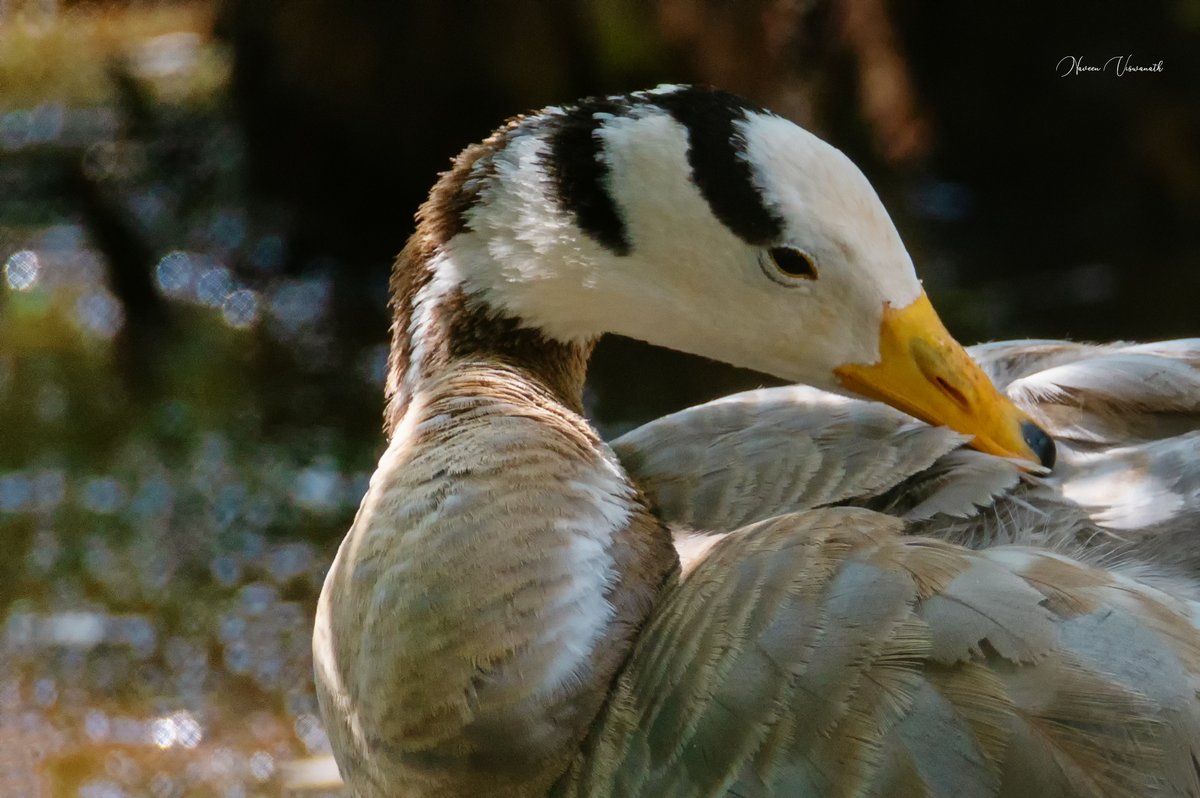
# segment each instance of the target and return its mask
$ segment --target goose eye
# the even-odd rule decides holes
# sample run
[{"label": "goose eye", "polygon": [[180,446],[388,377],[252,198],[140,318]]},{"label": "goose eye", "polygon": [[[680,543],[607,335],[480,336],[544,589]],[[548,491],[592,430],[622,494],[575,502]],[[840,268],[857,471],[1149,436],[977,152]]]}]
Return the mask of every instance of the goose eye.
[{"label": "goose eye", "polygon": [[767,255],[771,266],[778,275],[790,279],[798,279],[814,280],[819,276],[812,256],[800,250],[790,247],[773,247],[768,250]]}]

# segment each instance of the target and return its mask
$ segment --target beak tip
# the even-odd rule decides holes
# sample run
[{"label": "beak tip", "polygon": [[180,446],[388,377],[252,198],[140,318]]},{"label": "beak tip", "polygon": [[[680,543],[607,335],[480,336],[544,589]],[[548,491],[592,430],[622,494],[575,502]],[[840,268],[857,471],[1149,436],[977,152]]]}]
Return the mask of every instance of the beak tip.
[{"label": "beak tip", "polygon": [[1042,428],[1030,421],[1024,421],[1021,425],[1021,430],[1024,441],[1038,458],[1042,466],[1048,469],[1053,468],[1056,460],[1056,447],[1054,441]]}]

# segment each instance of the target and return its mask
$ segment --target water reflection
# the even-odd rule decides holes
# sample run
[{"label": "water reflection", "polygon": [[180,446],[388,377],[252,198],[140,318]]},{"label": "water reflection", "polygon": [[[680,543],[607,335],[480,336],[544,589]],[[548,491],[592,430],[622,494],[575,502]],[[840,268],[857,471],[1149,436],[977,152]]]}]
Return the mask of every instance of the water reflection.
[{"label": "water reflection", "polygon": [[[160,401],[107,455],[52,465],[36,462],[55,456],[35,448],[34,463],[0,471],[0,520],[20,568],[7,589],[0,647],[0,738],[30,753],[0,767],[0,794],[127,795],[278,795],[283,764],[330,751],[312,693],[309,642],[312,609],[334,542],[366,488],[369,456],[348,464],[332,450],[346,447],[335,434],[304,440],[297,449],[245,441],[222,429],[197,429],[197,404],[183,397]],[[11,400],[58,391],[71,409],[79,407],[81,385],[57,369],[44,369],[36,380],[19,368]],[[75,410],[26,433],[33,442],[83,421]],[[70,286],[51,294],[60,304],[69,301]],[[0,401],[0,413],[11,414],[10,402]]]},{"label": "water reflection", "polygon": [[[73,147],[87,177],[112,188],[133,220],[163,243],[149,262],[151,286],[180,326],[176,337],[155,341],[164,376],[150,395],[137,396],[123,384],[116,369],[123,335],[136,321],[113,289],[113,271],[87,228],[56,210],[34,225],[0,218],[0,537],[6,545],[0,576],[0,796],[68,796],[86,798],[279,795],[291,764],[330,751],[311,686],[310,621],[324,571],[367,483],[378,426],[361,439],[301,426],[268,430],[252,353],[297,342],[328,347],[331,282],[325,274],[281,275],[288,242],[271,229],[251,229],[240,195],[220,194],[192,204],[177,175],[151,170],[158,142],[123,138],[113,110],[57,103],[0,113],[0,148],[37,157],[46,146]],[[197,38],[159,38],[137,53],[137,70],[171,80],[195,66]],[[363,395],[375,397],[386,352],[373,344],[349,359],[364,366],[338,369],[338,385],[357,380]],[[287,397],[317,395],[312,364],[274,364],[269,389]],[[219,132],[211,136],[214,174],[236,187],[236,137]]]}]

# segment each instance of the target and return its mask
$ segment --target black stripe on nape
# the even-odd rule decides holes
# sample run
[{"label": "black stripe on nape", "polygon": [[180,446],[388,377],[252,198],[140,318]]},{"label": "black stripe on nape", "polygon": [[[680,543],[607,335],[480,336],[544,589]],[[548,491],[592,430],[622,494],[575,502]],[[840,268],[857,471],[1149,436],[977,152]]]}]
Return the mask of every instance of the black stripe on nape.
[{"label": "black stripe on nape", "polygon": [[594,240],[617,255],[628,255],[632,249],[626,224],[613,198],[609,184],[610,167],[604,156],[602,139],[596,134],[606,115],[621,115],[630,107],[616,98],[588,98],[566,109],[561,117],[551,117],[550,151],[545,166],[555,181],[559,204],[574,216],[579,227]]},{"label": "black stripe on nape", "polygon": [[735,125],[750,112],[769,113],[728,92],[702,87],[685,87],[675,92],[648,95],[648,101],[663,108],[688,130],[689,142],[688,158],[693,180],[708,203],[715,217],[746,242],[755,246],[766,246],[776,243],[783,237],[784,221],[765,204],[761,191],[755,183],[750,163],[745,157],[746,141]]}]

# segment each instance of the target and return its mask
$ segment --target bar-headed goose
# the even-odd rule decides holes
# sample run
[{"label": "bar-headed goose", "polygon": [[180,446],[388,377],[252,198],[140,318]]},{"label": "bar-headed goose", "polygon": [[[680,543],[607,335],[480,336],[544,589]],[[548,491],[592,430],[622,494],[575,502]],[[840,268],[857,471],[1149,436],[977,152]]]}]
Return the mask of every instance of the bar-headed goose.
[{"label": "bar-headed goose", "polygon": [[[589,349],[608,331],[746,366],[822,389],[879,399],[935,425],[927,467],[968,439],[993,462],[1051,463],[1055,448],[1048,435],[998,391],[937,320],[893,224],[866,179],[843,154],[791,123],[723,92],[673,86],[589,101],[514,119],[481,145],[469,147],[438,182],[395,269],[388,447],[329,573],[317,611],[314,650],[320,705],[340,768],[358,796],[712,795],[913,796],[1200,795],[1200,640],[1193,603],[1134,579],[1034,547],[1001,546],[981,551],[907,533],[903,520],[863,507],[818,507],[711,531],[701,512],[688,512],[689,530],[673,529],[582,415],[581,392]],[[834,495],[796,470],[795,482],[816,495]],[[860,480],[873,464],[860,456],[844,468]]]}]

